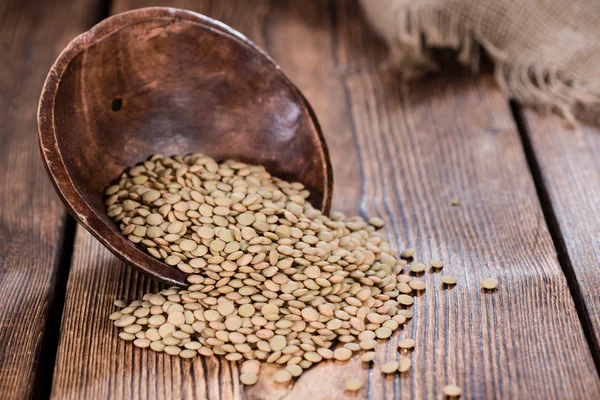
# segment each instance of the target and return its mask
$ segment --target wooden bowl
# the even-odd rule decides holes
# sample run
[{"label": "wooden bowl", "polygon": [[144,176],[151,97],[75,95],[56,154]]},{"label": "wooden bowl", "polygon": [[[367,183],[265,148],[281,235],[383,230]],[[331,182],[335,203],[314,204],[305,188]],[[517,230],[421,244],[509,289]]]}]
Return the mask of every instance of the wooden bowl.
[{"label": "wooden bowl", "polygon": [[126,169],[156,153],[168,155],[201,152],[217,159],[230,158],[263,165],[273,174],[287,180],[302,182],[311,192],[310,203],[324,212],[329,212],[332,190],[332,171],[325,142],[315,115],[307,101],[271,58],[241,34],[226,25],[190,11],[170,8],[145,8],[112,16],[74,39],[60,55],[49,72],[41,96],[38,112],[39,143],[47,171],[59,195],[73,216],[104,245],[123,261],[162,281],[172,284],[186,285],[186,274],[151,257],[143,249],[128,241],[106,215],[103,200],[103,189]]}]

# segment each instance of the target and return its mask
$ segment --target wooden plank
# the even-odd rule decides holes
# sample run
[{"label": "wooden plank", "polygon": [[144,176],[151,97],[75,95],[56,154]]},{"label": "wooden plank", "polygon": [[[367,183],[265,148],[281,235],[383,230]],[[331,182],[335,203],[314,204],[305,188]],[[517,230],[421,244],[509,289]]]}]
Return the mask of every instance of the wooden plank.
[{"label": "wooden plank", "polygon": [[[58,398],[204,398],[341,398],[344,378],[359,377],[368,382],[360,397],[374,398],[439,398],[445,383],[459,383],[466,398],[594,398],[600,396],[600,382],[540,208],[515,125],[506,102],[489,77],[449,76],[403,85],[392,72],[379,67],[384,58],[383,44],[372,35],[354,1],[255,1],[251,2],[178,0],[167,4],[199,11],[233,26],[269,52],[311,101],[323,127],[333,158],[335,179],[334,208],[380,216],[388,222],[390,239],[400,247],[417,246],[419,258],[439,257],[446,261],[445,271],[459,276],[459,285],[450,291],[441,288],[439,274],[426,273],[427,292],[417,298],[414,319],[400,333],[400,337],[415,337],[419,345],[412,356],[414,368],[407,376],[382,378],[377,369],[369,370],[355,358],[348,363],[323,363],[310,370],[290,386],[274,385],[262,371],[260,384],[248,390],[237,385],[238,366],[212,358],[184,361],[134,348],[118,339],[117,332],[107,320],[113,298],[135,299],[152,286],[116,260],[85,232],[78,232],[68,292],[53,397]],[[116,0],[113,12],[149,5],[165,5],[163,1]],[[500,277],[499,290],[492,295],[480,292],[479,281],[488,276]],[[389,346],[381,345],[378,364],[386,357],[395,357],[396,336]],[[461,207],[451,207],[453,198],[461,200]]]},{"label": "wooden plank", "polygon": [[596,362],[600,364],[600,264],[600,121],[595,121],[596,125],[581,122],[570,128],[558,117],[525,109],[522,114],[525,131],[541,173],[540,177],[555,219],[559,245],[559,253],[568,277],[572,279],[585,321],[598,358]]},{"label": "wooden plank", "polygon": [[199,359],[192,363],[152,352],[141,352],[116,337],[113,325],[105,322],[112,311],[112,301],[117,298],[135,299],[147,292],[158,290],[158,284],[127,267],[119,261],[84,229],[78,228],[61,330],[62,334],[57,358],[52,397],[79,399],[86,398],[153,399],[186,398],[209,399],[233,398],[234,393],[239,393],[238,381],[232,379],[233,371],[238,369],[228,363],[220,363],[217,358]]},{"label": "wooden plank", "polygon": [[[0,226],[0,330],[0,399],[24,399],[50,387],[51,371],[55,348],[41,348],[52,334],[44,331],[48,318],[57,317],[51,308],[56,295],[55,287],[60,270],[60,260],[63,241],[73,241],[72,236],[65,239],[66,213],[48,179],[39,155],[36,132],[37,128],[36,113],[39,97],[44,80],[53,61],[72,36],[85,29],[92,23],[95,12],[92,1],[45,1],[43,7],[36,3],[10,0],[0,2],[0,102]],[[57,321],[50,321],[50,328],[59,329]]]}]

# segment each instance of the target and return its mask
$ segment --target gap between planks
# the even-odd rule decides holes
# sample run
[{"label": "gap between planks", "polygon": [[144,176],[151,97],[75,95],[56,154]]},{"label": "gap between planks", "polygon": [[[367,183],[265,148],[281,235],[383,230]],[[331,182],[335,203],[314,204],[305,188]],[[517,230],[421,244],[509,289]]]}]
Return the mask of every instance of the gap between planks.
[{"label": "gap between planks", "polygon": [[564,274],[587,342],[590,348],[596,369],[600,375],[600,344],[594,334],[592,322],[588,308],[585,301],[566,245],[564,236],[557,218],[535,149],[530,138],[531,132],[524,116],[522,106],[511,100],[510,108],[522,142],[527,163],[533,179],[542,211],[557,254],[558,261]]},{"label": "gap between planks", "polygon": [[58,245],[60,249],[56,281],[50,296],[50,303],[46,320],[44,326],[42,345],[38,362],[38,367],[35,373],[34,382],[32,393],[32,398],[39,399],[44,399],[49,398],[52,386],[52,381],[60,336],[60,322],[62,319],[67,283],[69,275],[75,238],[76,226],[76,222],[72,216],[67,213],[64,218],[64,232],[61,241]]},{"label": "gap between planks", "polygon": [[[61,241],[57,245],[60,249],[57,276],[53,291],[50,297],[50,304],[43,332],[42,345],[38,362],[38,367],[35,372],[34,385],[32,392],[32,398],[39,399],[46,399],[50,398],[58,348],[60,339],[62,315],[64,310],[67,287],[72,260],[77,223],[73,217],[67,212],[64,218],[64,229]],[[92,12],[95,16],[89,28],[106,18],[110,15],[111,0],[100,0],[97,5],[96,10]]]}]

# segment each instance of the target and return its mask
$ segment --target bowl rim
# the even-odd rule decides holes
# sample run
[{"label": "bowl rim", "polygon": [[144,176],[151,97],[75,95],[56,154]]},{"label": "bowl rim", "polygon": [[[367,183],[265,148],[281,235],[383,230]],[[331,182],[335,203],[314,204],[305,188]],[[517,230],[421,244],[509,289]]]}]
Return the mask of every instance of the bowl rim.
[{"label": "bowl rim", "polygon": [[108,249],[122,261],[150,276],[163,282],[179,286],[186,285],[187,274],[156,259],[130,243],[124,236],[111,229],[86,201],[71,179],[63,160],[58,144],[54,116],[55,99],[65,70],[74,58],[82,52],[114,33],[130,25],[146,21],[165,19],[172,23],[184,21],[200,25],[205,28],[251,48],[274,66],[277,73],[299,98],[308,113],[321,146],[326,170],[322,212],[329,213],[332,199],[333,179],[332,168],[327,146],[320,126],[313,109],[300,91],[285,74],[277,63],[265,52],[241,33],[223,23],[193,11],[169,7],[146,7],[117,14],[103,20],[87,31],[74,38],[62,51],[52,66],[44,83],[37,110],[38,132],[38,142],[45,168],[59,197],[73,217]]}]

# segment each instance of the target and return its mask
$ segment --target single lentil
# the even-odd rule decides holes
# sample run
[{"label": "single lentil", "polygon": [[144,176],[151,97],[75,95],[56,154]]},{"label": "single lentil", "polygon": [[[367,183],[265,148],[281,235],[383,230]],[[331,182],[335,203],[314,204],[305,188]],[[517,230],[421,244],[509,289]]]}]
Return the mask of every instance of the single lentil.
[{"label": "single lentil", "polygon": [[402,259],[408,259],[412,257],[415,253],[415,249],[413,248],[408,248],[404,250],[403,250],[400,255]]},{"label": "single lentil", "polygon": [[414,339],[408,338],[403,338],[405,339],[400,339],[398,342],[398,347],[402,349],[411,349],[415,347],[416,342]]},{"label": "single lentil", "polygon": [[494,278],[488,278],[481,281],[481,284],[482,288],[489,290],[493,290],[497,288],[498,284],[498,279]]},{"label": "single lentil", "polygon": [[413,263],[410,268],[411,272],[415,273],[419,273],[425,271],[426,267],[425,264],[421,263]]},{"label": "single lentil", "polygon": [[368,351],[361,355],[361,361],[366,362],[370,362],[374,360],[376,356],[376,352],[374,351]]},{"label": "single lentil", "polygon": [[346,390],[353,392],[360,390],[362,387],[362,381],[357,379],[350,379],[345,381],[345,386]]},{"label": "single lentil", "polygon": [[381,367],[381,372],[385,374],[390,374],[394,373],[398,370],[399,364],[397,361],[391,361],[384,363]]},{"label": "single lentil", "polygon": [[461,396],[462,392],[461,388],[455,385],[449,384],[451,385],[448,385],[444,386],[443,391],[444,395],[450,397],[456,397]]},{"label": "single lentil", "polygon": [[398,371],[401,373],[407,372],[410,368],[412,363],[410,359],[408,358],[403,358],[405,359],[401,359],[398,364]]},{"label": "single lentil", "polygon": [[455,276],[447,275],[443,275],[441,279],[444,284],[449,285],[454,285],[457,283],[457,279]]},{"label": "single lentil", "polygon": [[245,385],[250,386],[251,386],[257,383],[258,379],[258,377],[256,373],[252,372],[243,372],[240,376],[240,382]]},{"label": "single lentil", "polygon": [[274,381],[278,383],[285,383],[289,382],[292,378],[292,374],[286,370],[279,370],[281,371],[277,371],[274,375]]}]

